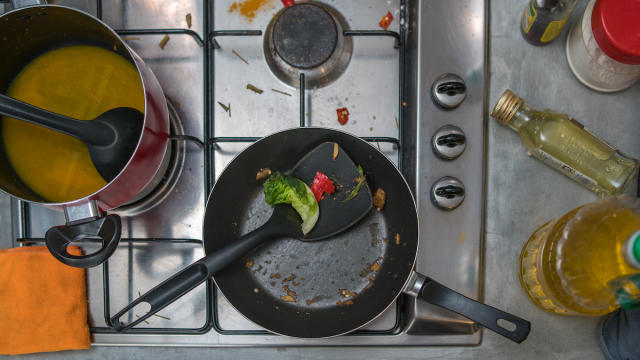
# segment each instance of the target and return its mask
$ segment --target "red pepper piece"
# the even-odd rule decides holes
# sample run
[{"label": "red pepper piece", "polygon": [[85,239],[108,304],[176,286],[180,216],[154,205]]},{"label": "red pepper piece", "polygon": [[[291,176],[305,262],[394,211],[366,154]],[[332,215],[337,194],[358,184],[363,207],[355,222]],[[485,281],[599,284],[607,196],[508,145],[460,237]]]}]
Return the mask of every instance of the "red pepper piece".
[{"label": "red pepper piece", "polygon": [[284,6],[287,7],[293,6],[295,2],[295,0],[281,0]]},{"label": "red pepper piece", "polygon": [[379,26],[385,30],[387,30],[394,18],[390,12],[388,11],[386,15],[384,15],[379,23]]},{"label": "red pepper piece", "polygon": [[344,108],[340,108],[336,110],[338,118],[338,122],[342,125],[344,125],[348,122],[349,118],[349,112],[347,108],[346,107]]},{"label": "red pepper piece", "polygon": [[331,194],[335,191],[335,187],[333,183],[323,172],[317,171],[316,175],[310,188],[315,197],[317,202],[320,202],[323,198],[323,193]]}]

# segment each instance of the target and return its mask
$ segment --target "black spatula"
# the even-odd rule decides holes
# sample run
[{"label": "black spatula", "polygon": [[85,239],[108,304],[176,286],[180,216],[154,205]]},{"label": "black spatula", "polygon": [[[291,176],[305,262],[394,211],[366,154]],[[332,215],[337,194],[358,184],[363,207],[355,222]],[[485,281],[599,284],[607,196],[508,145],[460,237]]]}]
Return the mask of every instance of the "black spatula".
[{"label": "black spatula", "polygon": [[71,118],[42,109],[4,95],[0,93],[0,114],[42,126],[74,137],[82,141],[87,147],[94,166],[103,179],[108,182],[114,179],[127,163],[136,147],[142,130],[144,115],[139,111],[132,108],[122,107],[109,110],[92,120],[84,121]]},{"label": "black spatula", "polygon": [[[232,242],[228,245],[194,263],[138,298],[111,318],[111,326],[119,331],[135,326],[173,302],[246,253],[258,246],[272,239],[290,237],[305,241],[314,241],[327,238],[346,230],[365,216],[372,209],[372,195],[366,182],[360,189],[356,196],[344,202],[348,192],[353,190],[360,175],[356,166],[346,153],[339,147],[337,159],[332,159],[334,143],[326,142],[315,148],[303,157],[293,168],[290,174],[308,184],[312,182],[317,171],[321,171],[334,181],[337,187],[343,189],[338,194],[326,195],[320,203],[320,216],[314,228],[304,236],[301,229],[302,222],[296,211],[289,205],[276,205],[271,216],[264,225]],[[136,321],[126,324],[119,319],[132,310],[136,313]],[[241,166],[244,164],[234,164],[234,166]],[[214,205],[225,206],[229,204]]]}]

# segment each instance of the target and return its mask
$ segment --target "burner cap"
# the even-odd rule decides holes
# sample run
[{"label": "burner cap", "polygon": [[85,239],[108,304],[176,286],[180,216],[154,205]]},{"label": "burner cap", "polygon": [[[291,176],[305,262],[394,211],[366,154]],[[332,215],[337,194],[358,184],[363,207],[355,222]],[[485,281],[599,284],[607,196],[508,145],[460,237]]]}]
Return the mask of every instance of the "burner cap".
[{"label": "burner cap", "polygon": [[279,17],[273,28],[273,40],[277,54],[287,63],[297,68],[308,69],[319,66],[329,58],[335,50],[338,40],[336,23],[331,15],[325,10],[319,6],[311,4],[297,4],[286,9]]}]

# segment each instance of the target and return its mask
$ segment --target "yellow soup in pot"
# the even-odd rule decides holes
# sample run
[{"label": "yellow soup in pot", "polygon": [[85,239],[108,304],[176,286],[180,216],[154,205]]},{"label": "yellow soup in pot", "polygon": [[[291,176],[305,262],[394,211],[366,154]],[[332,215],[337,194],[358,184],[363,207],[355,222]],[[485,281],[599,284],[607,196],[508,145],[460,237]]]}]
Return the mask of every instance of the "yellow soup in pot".
[{"label": "yellow soup in pot", "polygon": [[[106,111],[119,107],[132,107],[144,113],[144,95],[140,78],[134,65],[116,53],[96,46],[74,45],[52,50],[34,59],[15,78],[8,90],[9,96],[47,110],[82,120],[94,119]],[[27,186],[49,202],[66,202],[90,195],[107,184],[96,170],[84,143],[74,138],[43,127],[8,117],[2,117],[1,127],[6,155],[16,173]]]}]

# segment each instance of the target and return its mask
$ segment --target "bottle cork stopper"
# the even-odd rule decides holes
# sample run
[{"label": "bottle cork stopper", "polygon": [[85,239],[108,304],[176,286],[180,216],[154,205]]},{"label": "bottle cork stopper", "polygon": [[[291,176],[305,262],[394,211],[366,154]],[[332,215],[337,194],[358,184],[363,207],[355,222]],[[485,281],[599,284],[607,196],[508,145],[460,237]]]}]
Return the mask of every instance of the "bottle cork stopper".
[{"label": "bottle cork stopper", "polygon": [[511,120],[517,111],[522,105],[524,101],[513,93],[511,90],[507,89],[499,99],[491,112],[491,116],[500,122],[504,125],[508,125]]}]

